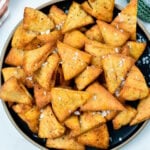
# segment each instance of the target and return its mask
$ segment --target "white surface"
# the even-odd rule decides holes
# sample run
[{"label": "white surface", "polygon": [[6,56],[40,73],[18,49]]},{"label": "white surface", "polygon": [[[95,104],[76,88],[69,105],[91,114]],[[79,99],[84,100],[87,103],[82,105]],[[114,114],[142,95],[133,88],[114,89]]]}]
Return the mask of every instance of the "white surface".
[{"label": "white surface", "polygon": [[[3,150],[39,150],[38,148],[34,146],[25,139],[20,134],[14,127],[9,120],[5,112],[1,103],[0,101],[0,149]],[[12,0],[10,3],[10,12],[11,12],[8,18],[0,29],[0,52],[2,50],[6,40],[11,32],[22,17],[24,8],[26,6],[30,6],[35,8],[41,4],[48,2],[49,0],[24,0],[18,1],[20,0]],[[150,123],[147,124],[147,125],[137,137],[128,144],[125,146],[120,149],[122,150],[141,150],[145,149],[146,150],[150,149]],[[125,6],[126,2],[126,0],[116,0],[116,2],[124,6]],[[150,24],[146,23],[144,23],[145,27],[150,31]]]}]

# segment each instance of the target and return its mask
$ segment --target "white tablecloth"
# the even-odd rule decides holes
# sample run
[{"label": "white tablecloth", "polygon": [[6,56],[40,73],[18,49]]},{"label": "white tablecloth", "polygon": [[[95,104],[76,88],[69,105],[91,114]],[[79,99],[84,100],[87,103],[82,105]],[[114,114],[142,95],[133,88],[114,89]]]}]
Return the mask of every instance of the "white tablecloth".
[{"label": "white tablecloth", "polygon": [[[25,139],[20,134],[14,127],[9,120],[5,112],[1,103],[0,101],[0,150],[39,150],[38,148],[34,146]],[[0,54],[1,52],[6,41],[6,40],[11,32],[22,17],[24,8],[26,6],[36,7],[49,1],[51,0],[19,0],[11,0],[9,8],[10,8],[10,13],[8,18],[3,25],[3,26],[0,27]],[[147,124],[147,125],[137,137],[128,144],[125,146],[120,149],[122,150],[146,150],[150,149],[150,123]],[[126,4],[126,0],[116,0],[116,3],[118,3],[125,7]],[[146,23],[144,23],[145,27],[150,31],[150,24]]]}]

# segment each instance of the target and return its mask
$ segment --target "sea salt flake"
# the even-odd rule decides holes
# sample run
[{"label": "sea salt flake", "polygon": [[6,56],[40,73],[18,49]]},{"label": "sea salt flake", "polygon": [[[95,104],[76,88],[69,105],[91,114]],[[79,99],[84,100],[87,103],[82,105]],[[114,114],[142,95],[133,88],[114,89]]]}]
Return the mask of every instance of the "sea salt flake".
[{"label": "sea salt flake", "polygon": [[40,118],[41,120],[44,116],[43,112],[40,116]]},{"label": "sea salt flake", "polygon": [[46,90],[45,92],[44,90],[43,95],[46,96],[47,94]]},{"label": "sea salt flake", "polygon": [[118,97],[120,96],[120,90],[118,88],[115,92],[115,96]]},{"label": "sea salt flake", "polygon": [[93,96],[93,100],[97,100],[97,95],[95,93]]},{"label": "sea salt flake", "polygon": [[45,34],[49,34],[50,33],[50,29],[48,29],[48,30],[40,32],[41,35]]},{"label": "sea salt flake", "polygon": [[74,115],[78,115],[76,116],[80,115],[80,111],[76,111],[75,110]]},{"label": "sea salt flake", "polygon": [[122,138],[120,136],[118,140],[121,141],[122,141]]},{"label": "sea salt flake", "polygon": [[32,81],[33,77],[31,76],[27,77],[26,78],[26,79]]},{"label": "sea salt flake", "polygon": [[44,62],[42,65],[42,67],[45,67],[48,63],[49,62]]},{"label": "sea salt flake", "polygon": [[120,49],[121,48],[116,47],[115,50],[116,53],[119,53]]}]

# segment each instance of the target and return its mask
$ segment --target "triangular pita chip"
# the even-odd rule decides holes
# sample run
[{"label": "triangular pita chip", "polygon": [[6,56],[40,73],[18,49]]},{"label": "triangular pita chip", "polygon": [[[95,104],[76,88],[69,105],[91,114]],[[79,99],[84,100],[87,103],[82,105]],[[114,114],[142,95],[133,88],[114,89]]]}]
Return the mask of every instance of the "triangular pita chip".
[{"label": "triangular pita chip", "polygon": [[89,24],[94,23],[94,22],[93,18],[89,15],[81,8],[80,4],[79,4],[75,2],[73,2],[69,9],[69,10],[66,21],[65,22],[62,28],[62,32],[64,33],[70,31],[74,29],[78,29],[77,28],[85,26]]},{"label": "triangular pita chip", "polygon": [[137,112],[136,109],[128,105],[125,106],[126,109],[118,113],[112,121],[113,127],[116,131],[117,130],[121,128],[121,127],[126,125],[130,123],[132,119],[136,116]]},{"label": "triangular pita chip", "polygon": [[26,105],[22,104],[17,104],[12,106],[13,110],[17,113],[22,120],[27,123],[28,126],[32,132],[37,133],[38,131],[39,122],[40,110],[35,106]]},{"label": "triangular pita chip", "polygon": [[84,111],[93,111],[110,110],[124,110],[124,108],[122,104],[112,95],[103,87],[98,83],[96,82],[94,83],[87,88],[86,91],[92,94],[94,96],[86,102],[82,107],[81,105],[81,110]]},{"label": "triangular pita chip", "polygon": [[104,41],[103,40],[103,38],[98,26],[99,25],[95,25],[93,26],[88,30],[85,32],[85,34],[90,40],[94,40],[100,42]]},{"label": "triangular pita chip", "polygon": [[24,83],[25,81],[26,75],[23,69],[18,67],[5,67],[7,68],[3,68],[2,71],[3,76],[4,80],[5,81],[6,81],[11,77],[13,76],[20,80]]},{"label": "triangular pita chip", "polygon": [[12,39],[12,43],[11,44],[13,48],[16,48],[21,49],[27,44],[35,38],[37,34],[31,31],[30,33],[29,31],[24,29],[23,26],[22,22],[17,28],[15,31],[15,32]]},{"label": "triangular pita chip", "polygon": [[122,90],[120,92],[120,97],[125,99],[126,100],[132,101],[144,98],[148,95],[149,91],[149,90],[144,77],[140,70],[135,66],[133,66],[128,74],[128,75],[123,86]]},{"label": "triangular pita chip", "polygon": [[89,99],[91,95],[87,92],[83,91],[78,91],[66,89],[60,88],[52,88],[51,92],[52,96],[52,107],[54,111],[55,114],[60,122],[62,122],[67,118],[78,108],[82,105]]},{"label": "triangular pita chip", "polygon": [[55,86],[51,84],[53,83],[53,77],[55,74],[56,70],[58,67],[59,62],[59,58],[58,54],[54,54],[50,55],[47,59],[46,62],[43,63],[41,68],[34,73],[34,78],[39,84],[40,85],[47,90],[48,90],[52,87],[50,86]]},{"label": "triangular pita chip", "polygon": [[95,41],[89,40],[87,42],[86,40],[85,47],[85,51],[89,53],[94,56],[101,57],[106,56],[104,55],[110,54],[119,53],[120,49],[119,47],[113,46],[106,44]]},{"label": "triangular pita chip", "polygon": [[0,98],[5,101],[12,102],[14,102],[26,104],[31,104],[32,102],[32,98],[28,91],[27,90],[22,83],[18,81],[15,77],[12,77],[8,79],[3,85],[0,89]]},{"label": "triangular pita chip", "polygon": [[46,146],[50,148],[63,149],[68,150],[66,149],[71,150],[85,150],[84,145],[83,145],[79,143],[74,139],[69,137],[69,135],[64,135],[58,138],[52,139],[47,139],[46,144]]},{"label": "triangular pita chip", "polygon": [[42,108],[46,106],[46,105],[50,103],[51,99],[51,92],[47,90],[46,90],[39,85],[38,84],[34,84],[34,94],[35,102],[38,108]]},{"label": "triangular pita chip", "polygon": [[69,80],[76,76],[85,69],[88,64],[89,64],[91,59],[91,55],[88,54],[84,52],[70,46],[66,44],[59,42],[57,44],[58,52],[62,60],[62,67],[64,75],[65,80]]},{"label": "triangular pita chip", "polygon": [[62,136],[64,134],[65,130],[64,126],[61,125],[57,120],[50,106],[46,106],[48,107],[44,108],[42,112],[41,111],[40,120],[39,129],[38,136],[41,138],[56,138]]},{"label": "triangular pita chip", "polygon": [[103,69],[100,69],[94,66],[87,66],[87,68],[75,78],[75,82],[78,89],[81,90],[83,89],[97,78],[99,78],[97,77],[101,74],[102,70]]},{"label": "triangular pita chip", "polygon": [[90,146],[103,149],[107,149],[109,145],[109,134],[108,129],[106,124],[104,124],[91,130],[79,136],[77,139],[78,142],[84,145]]},{"label": "triangular pita chip", "polygon": [[24,55],[23,62],[23,69],[24,69],[26,74],[28,75],[32,75],[33,73],[34,72],[41,67],[42,64],[46,59],[51,52],[52,52],[53,48],[53,44],[52,43],[48,43],[43,46],[39,48],[33,50],[27,51],[26,50]]},{"label": "triangular pita chip", "polygon": [[9,65],[16,66],[22,66],[23,62],[24,52],[22,49],[12,48],[11,48],[7,56],[6,55],[5,63]]},{"label": "triangular pita chip", "polygon": [[72,116],[68,118],[65,122],[65,124],[69,129],[74,130],[79,130],[80,129],[80,125],[78,117],[79,116],[73,115]]},{"label": "triangular pita chip", "polygon": [[64,11],[59,8],[55,5],[51,5],[53,6],[50,8],[48,16],[51,18],[52,18],[52,19],[57,27],[59,24],[60,26],[63,25],[63,24],[65,21],[67,17],[67,16]]},{"label": "triangular pita chip", "polygon": [[146,47],[146,43],[137,42],[133,41],[129,41],[123,46],[122,51],[121,53],[125,55],[130,56],[136,60],[138,60],[140,56],[141,56],[144,51]]},{"label": "triangular pita chip", "polygon": [[25,29],[30,30],[36,32],[41,32],[49,30],[54,28],[54,24],[53,22],[47,15],[40,11],[39,10],[28,7],[26,7],[24,11],[23,26]]},{"label": "triangular pita chip", "polygon": [[121,46],[129,39],[130,35],[128,32],[121,30],[118,29],[111,25],[99,20],[97,20],[97,23],[99,27],[101,33],[103,37],[105,43],[113,46]]},{"label": "triangular pita chip", "polygon": [[112,20],[113,14],[114,4],[114,0],[106,0],[108,1],[104,0],[89,0],[84,2],[83,2],[81,6],[82,6],[82,7],[85,11],[99,20],[102,20],[107,22],[111,22]]},{"label": "triangular pita chip", "polygon": [[131,0],[129,4],[124,8],[112,22],[111,24],[117,28],[122,29],[130,33],[131,35],[131,40],[136,40],[136,30],[137,16],[137,12],[138,0]]},{"label": "triangular pita chip", "polygon": [[131,121],[130,125],[134,125],[142,122],[146,120],[150,119],[150,93],[147,97],[141,100],[140,101],[137,107],[137,114],[133,120]]},{"label": "triangular pita chip", "polygon": [[134,63],[134,60],[130,57],[119,54],[111,54],[106,56],[102,59],[102,63],[104,71],[106,83],[108,89],[111,93],[115,93],[117,89],[118,89],[121,84],[125,79],[128,72]]},{"label": "triangular pita chip", "polygon": [[91,129],[100,125],[101,124],[105,123],[106,121],[104,117],[99,113],[95,112],[85,112],[81,115],[80,116],[79,120],[80,124],[80,128],[76,130],[72,130],[70,134],[71,137],[74,137],[79,135],[85,132],[90,130]]}]

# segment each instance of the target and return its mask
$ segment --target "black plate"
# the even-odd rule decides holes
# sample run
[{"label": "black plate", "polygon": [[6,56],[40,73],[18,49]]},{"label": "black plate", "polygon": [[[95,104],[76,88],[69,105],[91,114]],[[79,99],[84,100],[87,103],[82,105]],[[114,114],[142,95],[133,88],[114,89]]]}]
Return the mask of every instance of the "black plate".
[{"label": "black plate", "polygon": [[[118,130],[113,130],[112,124],[111,122],[107,122],[110,135],[110,144],[109,149],[112,149],[122,144],[127,141],[127,140],[133,136],[142,128],[144,123],[141,123],[137,125],[131,127],[129,126],[125,126]],[[150,61],[149,63],[150,57],[150,42],[146,36],[146,35],[138,25],[137,27],[137,40],[140,41],[145,41],[147,42],[147,46],[146,49],[143,54],[137,62],[136,64],[140,69],[144,75],[147,82],[148,86],[150,86]],[[12,109],[7,106],[7,103],[6,106],[10,115],[16,124],[24,134],[41,146],[45,147],[45,143],[46,141],[45,139],[41,139],[36,135],[31,132],[27,126],[16,114]],[[72,2],[72,0],[64,0],[66,1],[56,3],[57,6],[65,11],[67,11]],[[44,13],[48,14],[50,6],[48,6],[41,9]],[[9,43],[6,50],[4,58],[4,60],[9,51],[11,46],[9,41]],[[129,104],[135,107],[137,106],[138,101],[130,103]],[[114,17],[116,16],[119,11],[117,8],[115,8],[114,13]],[[96,150],[95,148],[87,147],[87,150]],[[85,0],[75,0],[76,2],[81,3]],[[2,67],[6,67],[9,65],[3,64]],[[1,74],[2,84],[3,82],[3,78]]]}]

